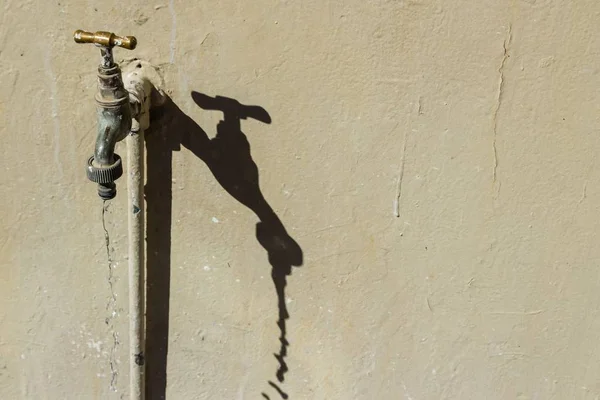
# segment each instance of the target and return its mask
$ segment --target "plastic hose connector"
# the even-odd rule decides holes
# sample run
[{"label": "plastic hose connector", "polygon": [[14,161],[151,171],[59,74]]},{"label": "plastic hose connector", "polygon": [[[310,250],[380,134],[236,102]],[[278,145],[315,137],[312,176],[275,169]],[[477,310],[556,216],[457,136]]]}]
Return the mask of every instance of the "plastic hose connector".
[{"label": "plastic hose connector", "polygon": [[104,167],[97,167],[93,165],[94,157],[90,157],[88,161],[86,170],[88,179],[94,182],[101,184],[106,184],[111,183],[115,181],[122,176],[123,172],[122,162],[120,156],[116,154],[114,154],[115,161],[112,165]]}]

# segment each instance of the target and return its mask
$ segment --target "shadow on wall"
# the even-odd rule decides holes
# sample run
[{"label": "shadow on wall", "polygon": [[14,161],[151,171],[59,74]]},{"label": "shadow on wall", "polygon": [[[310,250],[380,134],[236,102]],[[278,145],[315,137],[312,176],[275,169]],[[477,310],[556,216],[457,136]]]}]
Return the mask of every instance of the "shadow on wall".
[{"label": "shadow on wall", "polygon": [[[213,98],[197,92],[192,92],[192,98],[202,109],[223,111],[223,120],[218,123],[216,136],[212,139],[170,99],[152,117],[151,129],[146,137],[147,159],[147,183],[145,189],[147,205],[147,238],[146,385],[147,399],[164,399],[166,390],[169,317],[171,234],[172,206],[172,151],[179,151],[182,145],[205,162],[219,183],[231,196],[254,212],[259,220],[256,226],[256,238],[268,254],[273,282],[277,293],[280,350],[275,356],[279,364],[275,375],[278,382],[283,383],[288,369],[285,359],[288,347],[286,321],[289,317],[285,300],[285,287],[293,266],[302,266],[303,256],[300,246],[290,237],[281,221],[265,199],[260,189],[258,169],[251,156],[249,143],[241,128],[241,119],[252,118],[268,124],[272,121],[266,110],[258,106],[246,106],[233,99],[219,96]],[[274,381],[267,381],[284,400],[290,398]],[[270,400],[269,396],[263,392],[262,397]]]}]

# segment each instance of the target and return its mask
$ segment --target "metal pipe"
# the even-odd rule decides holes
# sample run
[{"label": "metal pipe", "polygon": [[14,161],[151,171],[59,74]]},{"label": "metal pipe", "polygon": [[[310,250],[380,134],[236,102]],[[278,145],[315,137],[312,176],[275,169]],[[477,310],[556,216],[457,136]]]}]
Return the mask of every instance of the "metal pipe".
[{"label": "metal pipe", "polygon": [[100,65],[104,68],[108,69],[114,66],[114,61],[113,56],[112,47],[99,46],[101,51],[101,61]]},{"label": "metal pipe", "polygon": [[124,86],[129,95],[129,103],[132,117],[131,124],[131,131],[126,140],[127,148],[127,160],[129,197],[128,222],[129,258],[129,299],[130,329],[129,333],[130,347],[130,400],[143,400],[145,395],[145,317],[145,228],[144,185],[144,132],[149,126],[149,108],[153,99],[159,105],[163,99],[160,95],[152,99],[152,93],[156,92],[154,82],[160,82],[158,72],[150,64],[135,60],[124,68]]},{"label": "metal pipe", "polygon": [[129,332],[130,350],[130,399],[144,399],[144,374],[145,368],[144,364],[145,344],[144,315],[145,303],[144,294],[145,280],[144,267],[145,263],[144,228],[144,220],[145,212],[143,192],[144,180],[144,130],[140,129],[136,132],[132,131],[126,140],[127,148],[128,194],[129,199],[128,214],[129,260],[129,314],[130,328]]}]

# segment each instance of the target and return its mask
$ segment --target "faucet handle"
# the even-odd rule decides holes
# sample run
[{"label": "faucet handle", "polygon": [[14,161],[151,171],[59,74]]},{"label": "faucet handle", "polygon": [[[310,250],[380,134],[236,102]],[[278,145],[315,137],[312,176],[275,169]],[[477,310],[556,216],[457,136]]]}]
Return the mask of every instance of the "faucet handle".
[{"label": "faucet handle", "polygon": [[116,46],[131,50],[135,49],[138,40],[133,36],[119,36],[111,32],[99,31],[94,33],[81,30],[74,31],[74,39],[76,43],[93,43],[105,47],[111,48]]}]

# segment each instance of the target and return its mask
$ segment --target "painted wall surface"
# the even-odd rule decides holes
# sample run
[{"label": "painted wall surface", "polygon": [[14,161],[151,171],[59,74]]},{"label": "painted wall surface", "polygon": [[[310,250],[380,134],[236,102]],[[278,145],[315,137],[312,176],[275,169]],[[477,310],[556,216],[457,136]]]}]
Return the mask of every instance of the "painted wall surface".
[{"label": "painted wall surface", "polygon": [[[159,66],[170,101],[154,114],[147,144],[148,256],[148,397],[152,399],[360,399],[597,399],[600,395],[600,245],[600,136],[600,3],[595,0],[501,0],[251,1],[69,1],[1,0],[0,5],[0,398],[5,399],[119,399],[128,397],[128,343],[126,178],[118,180],[118,197],[104,206],[83,171],[95,139],[95,74],[100,52],[92,46],[73,43],[74,29],[105,30],[138,36],[136,51],[115,50],[116,59],[138,57]],[[116,151],[125,156],[124,143]]]}]

